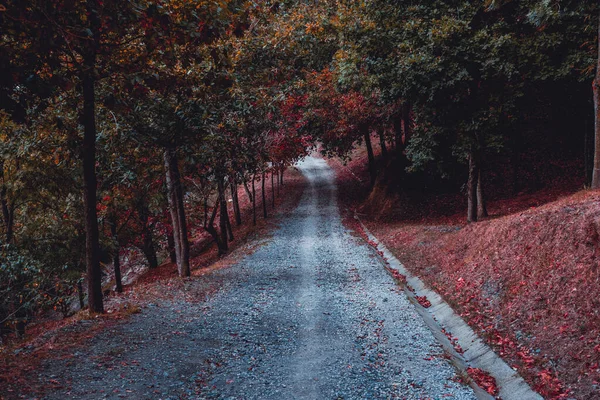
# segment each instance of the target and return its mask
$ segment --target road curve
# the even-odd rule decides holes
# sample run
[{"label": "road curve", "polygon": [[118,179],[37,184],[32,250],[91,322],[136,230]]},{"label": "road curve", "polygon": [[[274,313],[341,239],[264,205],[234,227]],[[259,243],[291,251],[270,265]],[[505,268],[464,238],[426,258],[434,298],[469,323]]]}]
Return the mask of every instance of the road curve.
[{"label": "road curve", "polygon": [[[282,219],[272,238],[236,265],[199,278],[201,285],[219,284],[219,291],[206,300],[190,303],[176,300],[150,306],[121,326],[98,336],[89,347],[67,363],[47,365],[44,374],[71,382],[67,388],[48,394],[52,398],[272,399],[475,399],[472,389],[457,382],[455,370],[444,357],[440,346],[415,310],[384,269],[378,257],[362,240],[352,236],[342,224],[337,206],[334,173],[324,160],[308,157],[298,165],[308,182],[298,207]],[[119,360],[109,368],[96,362],[106,354],[117,354]]]}]

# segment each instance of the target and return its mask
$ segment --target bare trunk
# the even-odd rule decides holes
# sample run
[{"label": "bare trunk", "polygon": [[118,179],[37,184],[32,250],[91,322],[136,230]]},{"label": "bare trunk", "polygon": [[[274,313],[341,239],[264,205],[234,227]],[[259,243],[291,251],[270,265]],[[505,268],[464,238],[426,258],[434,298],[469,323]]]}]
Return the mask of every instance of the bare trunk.
[{"label": "bare trunk", "polygon": [[229,215],[229,212],[227,212],[226,216],[228,239],[230,242],[234,240],[234,237],[231,222]]},{"label": "bare trunk", "polygon": [[[3,180],[3,184],[0,190],[0,205],[2,209],[3,220],[5,229],[5,237],[6,243],[11,243],[13,239],[14,233],[14,209],[13,205],[9,201],[7,195],[7,190]],[[0,161],[0,173],[3,166]]]},{"label": "bare trunk", "polygon": [[152,235],[152,232],[149,230],[143,233],[143,242],[142,246],[143,246],[142,250],[147,260],[149,269],[153,269],[158,267],[158,259]]},{"label": "bare trunk", "polygon": [[123,292],[122,281],[120,263],[120,245],[118,240],[117,227],[117,214],[113,211],[109,221],[111,234],[113,242],[115,247],[113,257],[113,267],[115,278],[116,292],[121,293]]},{"label": "bare trunk", "polygon": [[284,174],[286,167],[287,166],[283,165],[280,172],[280,180],[281,186],[284,186]]},{"label": "bare trunk", "polygon": [[279,166],[273,171],[276,176],[277,190],[277,196],[280,197],[281,191],[280,171],[280,166]]},{"label": "bare trunk", "polygon": [[141,199],[138,204],[138,212],[142,229],[142,244],[141,249],[146,257],[150,269],[158,267],[158,260],[155,247],[152,233],[152,229],[149,223],[150,212],[147,204],[145,199]]},{"label": "bare trunk", "polygon": [[363,136],[365,141],[366,146],[368,155],[368,166],[370,178],[370,184],[373,188],[377,176],[377,172],[375,163],[375,159],[372,147],[369,131],[367,126],[362,128],[363,132]]},{"label": "bare trunk", "polygon": [[173,240],[173,245],[175,256],[175,260],[180,274],[181,276],[181,264],[180,264],[182,255],[180,242],[181,244],[179,221],[178,213],[176,209],[177,202],[172,175],[170,171],[171,167],[170,155],[168,150],[165,150],[164,155],[164,161],[165,165],[167,189],[168,195],[167,195],[172,226],[171,232],[171,236]]},{"label": "bare trunk", "polygon": [[388,153],[385,140],[384,130],[381,128],[378,129],[378,133],[380,144],[381,150],[381,154],[384,161],[388,159]]},{"label": "bare trunk", "polygon": [[265,173],[263,170],[262,175],[262,183],[261,181],[262,189],[262,199],[263,213],[263,217],[266,218],[267,218],[267,207],[265,189]]},{"label": "bare trunk", "polygon": [[402,105],[402,124],[403,146],[405,148],[408,146],[412,132],[410,115],[412,107],[409,102]]},{"label": "bare trunk", "polygon": [[205,197],[203,201],[204,214],[203,223],[205,227],[207,226],[208,222],[208,197]]},{"label": "bare trunk", "polygon": [[120,261],[120,249],[118,246],[115,250],[115,253],[113,257],[113,264],[115,277],[116,291],[116,292],[121,293],[123,292]]},{"label": "bare trunk", "polygon": [[477,186],[477,210],[478,220],[488,217],[487,204],[483,187],[482,180],[483,171],[482,162],[480,156],[479,161],[478,175]]},{"label": "bare trunk", "polygon": [[593,83],[594,114],[595,116],[595,132],[594,139],[595,137],[594,154],[594,162],[591,189],[600,189],[600,18],[598,21],[598,54],[596,72],[596,76]]},{"label": "bare trunk", "polygon": [[275,207],[275,193],[274,176],[275,171],[272,171],[271,174],[271,183],[272,205],[273,210]]},{"label": "bare trunk", "polygon": [[174,235],[173,229],[171,229],[167,234],[167,242],[169,254],[170,261],[173,263],[177,263],[176,249]]},{"label": "bare trunk", "polygon": [[468,206],[467,215],[467,222],[477,222],[477,184],[479,171],[478,164],[478,158],[476,152],[474,148],[472,148],[469,155],[469,175],[467,185]]},{"label": "bare trunk", "polygon": [[255,182],[256,178],[255,175],[253,175],[252,180],[252,194],[251,198],[253,211],[253,224],[255,227],[257,222],[256,207],[256,197]]},{"label": "bare trunk", "polygon": [[237,188],[238,187],[236,183],[232,181],[231,185],[231,189],[233,204],[234,215],[237,227],[238,225],[239,227],[242,223],[240,206],[239,205],[239,201],[238,197]]},{"label": "bare trunk", "polygon": [[179,172],[177,156],[174,148],[166,148],[164,152],[164,158],[166,174],[166,179],[168,192],[169,206],[173,227],[173,235],[179,276],[184,277],[190,276],[189,254],[189,242],[187,234],[187,226],[184,207],[183,196],[183,189]]},{"label": "bare trunk", "polygon": [[184,203],[184,196],[182,183],[175,153],[173,153],[174,157],[173,171],[175,179],[175,187],[177,203],[177,209],[179,221],[181,254],[181,272],[180,276],[184,277],[188,277],[191,275],[190,266],[190,249]]},{"label": "bare trunk", "polygon": [[228,216],[227,205],[225,197],[225,190],[224,185],[223,178],[219,177],[217,180],[219,201],[220,205],[219,216],[220,240],[222,245],[220,249],[224,252],[228,252]]},{"label": "bare trunk", "polygon": [[84,56],[84,65],[81,78],[83,97],[83,120],[84,132],[82,148],[84,213],[86,238],[86,264],[88,287],[88,305],[90,312],[104,313],[101,282],[101,269],[99,259],[99,234],[97,216],[97,181],[95,168],[96,160],[96,133],[95,110],[95,86],[96,46],[99,41],[99,23],[97,11],[97,0],[87,0],[86,6],[89,15],[90,27],[93,37],[89,44],[88,52]]},{"label": "bare trunk", "polygon": [[80,308],[80,310],[83,310],[85,306],[84,299],[84,292],[83,288],[82,279],[79,279],[77,282],[77,287],[78,297]]},{"label": "bare trunk", "polygon": [[204,227],[208,233],[212,236],[216,243],[218,248],[218,254],[221,255],[225,254],[227,251],[227,242],[225,242],[225,248],[223,248],[223,243],[221,240],[219,233],[214,226],[214,221],[218,210],[220,206],[220,202],[217,198],[217,201],[214,207],[209,220],[205,220]]},{"label": "bare trunk", "polygon": [[246,194],[250,202],[254,201],[253,200],[253,196],[250,190],[246,181],[244,179],[243,184],[243,186]]},{"label": "bare trunk", "polygon": [[396,155],[400,160],[404,156],[403,133],[403,124],[402,113],[400,112],[394,116],[393,122],[394,130],[394,135],[395,149]]}]

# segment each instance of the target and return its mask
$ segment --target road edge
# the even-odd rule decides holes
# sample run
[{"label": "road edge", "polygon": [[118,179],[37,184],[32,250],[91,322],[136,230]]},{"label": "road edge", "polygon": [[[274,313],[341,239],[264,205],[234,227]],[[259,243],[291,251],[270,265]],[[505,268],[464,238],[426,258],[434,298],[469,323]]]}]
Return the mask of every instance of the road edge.
[{"label": "road edge", "polygon": [[[466,375],[469,367],[480,369],[488,373],[495,379],[499,394],[498,398],[506,400],[543,400],[543,397],[533,390],[518,373],[499,357],[443,299],[439,294],[427,287],[423,281],[409,272],[387,247],[370,232],[357,215],[354,215],[368,239],[367,243],[381,255],[388,271],[395,270],[406,277],[405,293],[441,345],[449,355],[451,361],[462,374]],[[472,380],[468,382],[474,390],[477,397],[486,400],[494,398]],[[421,306],[417,300],[417,296],[424,296],[432,305],[427,308]],[[458,352],[448,338],[448,334],[463,349],[462,354]]]}]

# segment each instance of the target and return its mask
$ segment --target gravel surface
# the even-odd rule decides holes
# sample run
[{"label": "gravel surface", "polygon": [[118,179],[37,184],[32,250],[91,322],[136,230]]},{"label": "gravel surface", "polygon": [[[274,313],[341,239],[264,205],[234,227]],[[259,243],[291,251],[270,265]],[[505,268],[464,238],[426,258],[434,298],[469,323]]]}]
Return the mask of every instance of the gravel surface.
[{"label": "gravel surface", "polygon": [[47,394],[46,399],[88,399],[107,398],[164,399],[474,399],[471,388],[456,382],[456,372],[444,357],[441,348],[412,306],[387,273],[376,254],[360,239],[351,236],[341,222],[337,205],[334,173],[322,159],[308,158],[298,166],[309,182],[297,209],[282,219],[280,228],[253,253],[235,265],[189,281],[186,295],[206,293],[207,286],[218,286],[216,293],[194,302],[179,301],[175,293],[172,300],[148,306],[125,322],[98,335],[83,349],[76,349],[72,357],[45,363],[41,377],[63,387]]}]

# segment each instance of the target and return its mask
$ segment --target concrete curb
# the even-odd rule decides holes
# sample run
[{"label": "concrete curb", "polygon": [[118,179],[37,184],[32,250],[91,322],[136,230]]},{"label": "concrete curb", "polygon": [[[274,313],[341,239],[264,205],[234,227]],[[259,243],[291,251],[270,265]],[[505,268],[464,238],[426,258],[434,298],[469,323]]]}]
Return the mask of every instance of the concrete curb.
[{"label": "concrete curb", "polygon": [[[376,250],[380,251],[389,267],[396,270],[406,277],[407,284],[412,290],[405,288],[405,292],[418,311],[461,373],[465,374],[468,367],[478,368],[488,373],[495,378],[499,393],[499,398],[505,400],[543,400],[542,396],[537,393],[524,381],[522,377],[499,357],[467,324],[442,298],[439,294],[428,288],[419,278],[412,275],[404,266],[366,227],[355,214],[355,219],[359,222],[369,240],[376,244]],[[479,399],[494,399],[471,380],[471,385]],[[456,340],[465,353],[458,353],[450,341],[442,331],[442,327]],[[423,307],[416,301],[416,296],[425,296],[432,305],[428,308]]]}]

